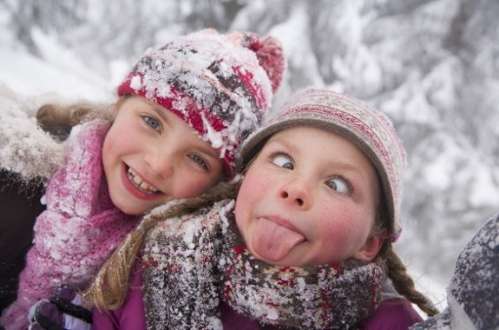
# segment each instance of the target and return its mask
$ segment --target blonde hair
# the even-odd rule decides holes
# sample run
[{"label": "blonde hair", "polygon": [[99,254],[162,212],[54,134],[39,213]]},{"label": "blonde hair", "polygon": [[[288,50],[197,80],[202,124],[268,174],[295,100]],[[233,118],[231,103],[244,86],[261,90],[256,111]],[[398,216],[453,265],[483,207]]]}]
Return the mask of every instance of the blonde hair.
[{"label": "blonde hair", "polygon": [[112,122],[115,117],[115,111],[112,109],[119,109],[123,103],[129,96],[127,95],[118,98],[116,102],[111,104],[91,103],[81,102],[70,104],[47,104],[43,105],[37,110],[36,117],[38,125],[44,130],[48,132],[59,140],[65,140],[71,131],[72,127],[76,126],[76,125],[96,119],[100,119]]},{"label": "blonde hair", "polygon": [[433,316],[439,313],[439,311],[434,305],[429,298],[415,288],[414,282],[412,278],[408,273],[405,265],[395,252],[391,243],[385,243],[379,255],[379,257],[383,258],[387,266],[387,272],[397,292],[405,297],[410,301],[416,305],[429,316]]},{"label": "blonde hair", "polygon": [[[432,316],[439,313],[438,309],[434,305],[429,298],[415,288],[414,282],[412,278],[408,273],[406,267],[400,258],[396,253],[391,242],[387,238],[385,241],[376,258],[383,260],[386,266],[388,276],[392,282],[396,291],[410,301],[416,305],[429,316]],[[376,214],[375,227],[374,231],[385,232],[389,230],[387,220],[388,218],[385,206],[383,194],[380,194],[380,198]]]},{"label": "blonde hair", "polygon": [[[241,182],[237,184],[221,183],[198,197],[189,199],[157,213],[152,213],[144,218],[141,224],[129,234],[123,243],[111,256],[102,267],[91,285],[83,294],[84,299],[92,305],[102,310],[113,310],[119,308],[123,303],[128,292],[130,273],[144,240],[145,235],[157,224],[170,218],[182,216],[211,205],[215,202],[229,198],[235,198]],[[414,283],[405,266],[394,250],[391,242],[385,241],[376,258],[383,260],[387,268],[387,274],[397,291],[411,302],[415,304],[430,317],[439,312],[432,303],[430,299],[416,289]],[[388,217],[382,193],[380,195],[373,232],[386,232],[388,225]],[[256,152],[241,170],[243,174],[247,171],[260,152]]]},{"label": "blonde hair", "polygon": [[130,233],[120,247],[114,251],[108,260],[104,263],[90,287],[83,294],[85,301],[102,310],[113,310],[119,308],[123,303],[128,292],[130,273],[139,253],[146,235],[157,224],[170,218],[182,216],[188,214],[205,207],[211,206],[214,202],[235,197],[236,186],[235,185],[222,182],[205,193],[195,198],[187,199],[164,210],[158,212],[154,212],[145,217],[141,223],[135,230]]},{"label": "blonde hair", "polygon": [[83,122],[98,118],[112,121],[113,117],[112,113],[110,110],[112,106],[108,104],[76,103],[67,105],[57,104],[46,104],[40,107],[36,113],[36,117],[38,124],[41,128],[60,140],[66,139],[73,127]]}]

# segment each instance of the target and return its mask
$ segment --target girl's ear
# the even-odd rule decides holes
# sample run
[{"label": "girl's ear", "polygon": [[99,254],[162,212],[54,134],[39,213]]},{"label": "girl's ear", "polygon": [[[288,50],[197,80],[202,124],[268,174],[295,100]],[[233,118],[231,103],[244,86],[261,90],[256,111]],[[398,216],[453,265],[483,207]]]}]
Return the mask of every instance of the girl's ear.
[{"label": "girl's ear", "polygon": [[363,261],[368,262],[372,260],[376,257],[382,246],[384,240],[382,235],[371,235],[367,240],[363,246],[354,254],[353,258]]}]

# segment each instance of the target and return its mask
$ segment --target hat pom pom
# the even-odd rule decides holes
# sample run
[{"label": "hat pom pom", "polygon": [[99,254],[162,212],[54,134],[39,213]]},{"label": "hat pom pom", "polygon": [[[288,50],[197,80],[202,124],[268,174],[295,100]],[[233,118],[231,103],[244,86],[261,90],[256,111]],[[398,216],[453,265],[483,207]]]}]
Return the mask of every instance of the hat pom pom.
[{"label": "hat pom pom", "polygon": [[284,72],[286,68],[286,59],[285,59],[281,43],[276,39],[270,36],[268,36],[262,39],[253,34],[250,39],[249,48],[250,49],[255,52],[260,64],[267,74],[271,82],[273,93],[277,90],[282,81]]}]

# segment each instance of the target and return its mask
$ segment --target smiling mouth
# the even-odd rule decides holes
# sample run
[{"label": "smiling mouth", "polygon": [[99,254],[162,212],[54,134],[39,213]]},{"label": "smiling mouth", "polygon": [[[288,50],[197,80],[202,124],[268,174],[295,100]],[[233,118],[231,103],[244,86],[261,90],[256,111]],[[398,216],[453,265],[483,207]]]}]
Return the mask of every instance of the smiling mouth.
[{"label": "smiling mouth", "polygon": [[152,185],[148,183],[134,170],[130,167],[125,165],[127,169],[126,174],[128,178],[130,183],[138,190],[143,193],[150,195],[154,195],[162,193],[161,192],[161,191]]}]

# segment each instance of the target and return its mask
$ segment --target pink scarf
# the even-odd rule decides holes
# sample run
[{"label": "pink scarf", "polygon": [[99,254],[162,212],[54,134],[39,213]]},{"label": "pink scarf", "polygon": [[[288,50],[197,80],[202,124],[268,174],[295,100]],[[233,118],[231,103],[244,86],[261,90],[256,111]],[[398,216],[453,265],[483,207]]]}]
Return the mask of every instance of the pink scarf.
[{"label": "pink scarf", "polygon": [[37,219],[34,229],[34,246],[28,251],[26,266],[20,276],[17,300],[7,309],[2,317],[2,323],[6,329],[26,329],[28,324],[28,310],[39,299],[51,297],[54,289],[62,285],[70,286],[76,289],[82,289],[86,287],[111,253],[125,237],[138,223],[138,219],[124,214],[113,205],[110,198],[102,166],[101,154],[103,141],[109,127],[109,122],[96,120],[75,128],[70,139],[64,164],[49,181],[45,197],[47,208]]}]

